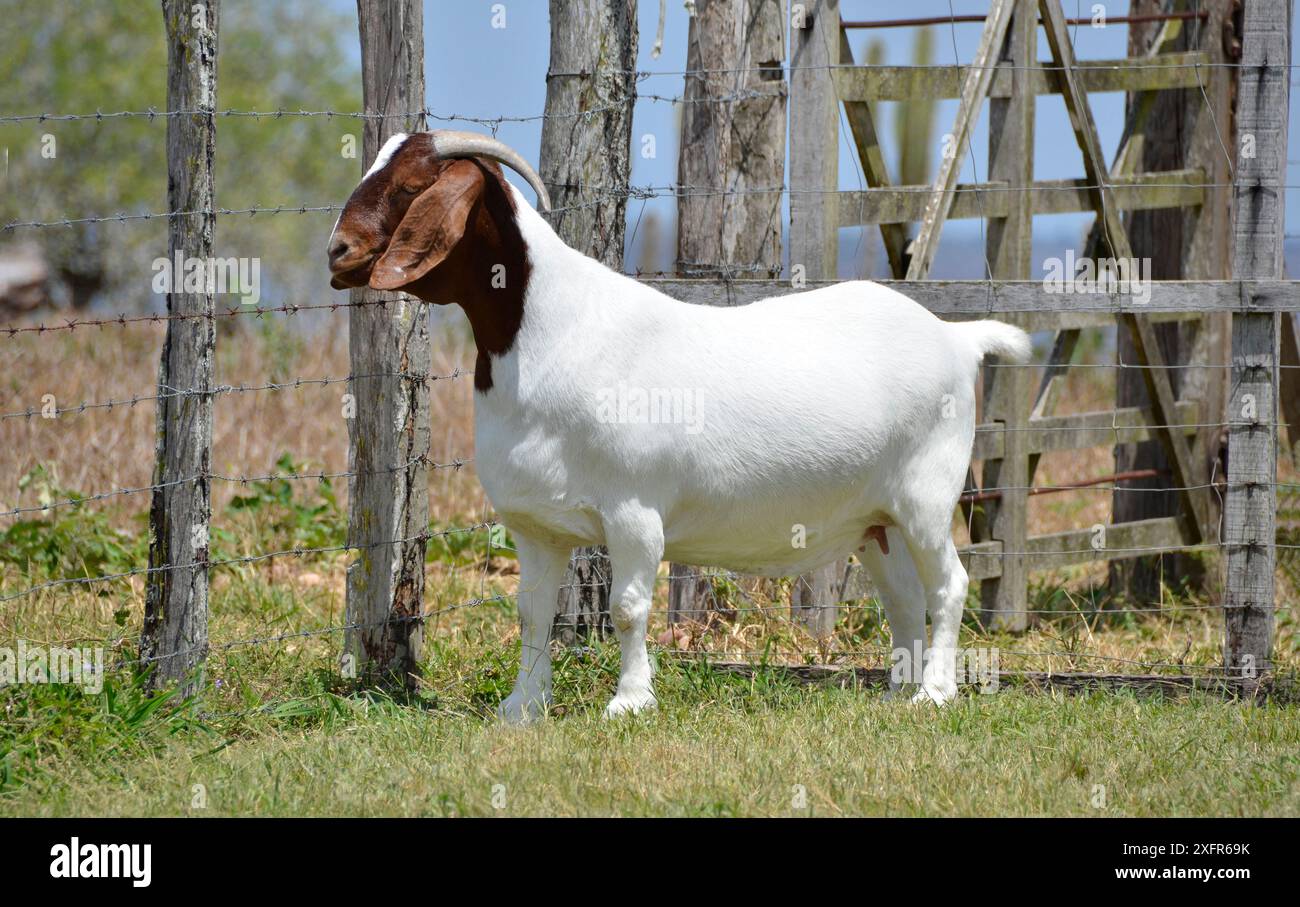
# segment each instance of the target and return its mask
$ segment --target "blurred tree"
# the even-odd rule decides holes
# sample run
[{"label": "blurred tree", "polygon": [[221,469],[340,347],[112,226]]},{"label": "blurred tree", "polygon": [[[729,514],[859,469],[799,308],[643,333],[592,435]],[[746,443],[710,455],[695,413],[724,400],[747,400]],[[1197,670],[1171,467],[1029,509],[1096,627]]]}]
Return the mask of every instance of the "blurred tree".
[{"label": "blurred tree", "polygon": [[[0,115],[163,109],[165,105],[165,55],[162,18],[156,0],[123,0],[93,4],[64,0],[37,3],[0,0],[5,30],[0,42]],[[166,203],[165,120],[135,117],[66,121],[51,120],[0,124],[0,156],[7,155],[8,171],[0,176],[0,223],[163,211]],[[315,0],[279,0],[273,4],[236,0],[221,7],[217,110],[360,110],[359,61],[353,17],[324,8]],[[217,117],[217,205],[222,208],[339,204],[356,184],[360,160],[343,155],[346,134],[353,134],[360,149],[360,120],[337,117]],[[51,228],[20,228],[0,233],[0,243],[34,239],[42,246],[65,303],[81,307],[100,297],[118,306],[145,306],[151,297],[152,261],[167,254],[164,221],[133,221]],[[333,218],[327,214],[295,214],[218,219],[217,255],[260,257],[263,303],[269,295],[293,300],[326,289],[327,279],[320,250]]]},{"label": "blurred tree", "polygon": [[[932,164],[935,140],[937,105],[933,99],[918,99],[896,105],[894,120],[897,146],[899,150],[899,182],[903,185],[924,185],[933,181]],[[916,68],[934,65],[934,40],[932,28],[919,28],[915,34],[909,63]]]}]

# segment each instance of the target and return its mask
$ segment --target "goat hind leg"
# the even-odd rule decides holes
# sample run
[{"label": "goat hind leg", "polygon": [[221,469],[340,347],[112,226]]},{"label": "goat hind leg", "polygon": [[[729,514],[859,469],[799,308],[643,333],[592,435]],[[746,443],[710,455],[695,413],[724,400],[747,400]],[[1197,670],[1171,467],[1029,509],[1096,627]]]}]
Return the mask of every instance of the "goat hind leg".
[{"label": "goat hind leg", "polygon": [[657,703],[652,688],[653,670],[649,660],[646,644],[647,627],[655,581],[663,550],[663,529],[659,514],[639,507],[625,507],[606,521],[606,542],[610,555],[613,577],[610,606],[612,620],[619,640],[621,653],[620,675],[616,693],[605,709],[605,717],[611,717],[655,707]]},{"label": "goat hind leg", "polygon": [[859,554],[859,558],[870,576],[875,590],[885,612],[892,638],[891,666],[888,699],[909,695],[921,681],[922,656],[926,646],[926,596],[911,556],[899,530],[893,528],[886,530],[889,541],[890,554],[886,555],[881,547],[869,542]]},{"label": "goat hind leg", "polygon": [[908,546],[916,563],[918,575],[924,588],[931,622],[931,647],[927,649],[921,689],[913,697],[914,702],[930,701],[941,705],[956,697],[956,668],[957,646],[969,580],[950,536],[946,534],[930,546],[909,536]]}]

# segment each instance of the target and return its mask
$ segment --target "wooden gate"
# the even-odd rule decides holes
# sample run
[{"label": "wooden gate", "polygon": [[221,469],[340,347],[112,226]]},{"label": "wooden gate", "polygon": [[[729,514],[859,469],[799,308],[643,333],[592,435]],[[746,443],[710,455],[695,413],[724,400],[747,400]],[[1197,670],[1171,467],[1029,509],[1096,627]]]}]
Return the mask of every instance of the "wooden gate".
[{"label": "wooden gate", "polygon": [[[972,479],[963,506],[973,541],[962,553],[972,578],[982,583],[983,617],[990,626],[1015,630],[1027,625],[1028,576],[1035,570],[1169,551],[1222,551],[1226,561],[1226,664],[1248,678],[1268,664],[1273,611],[1279,313],[1295,310],[1290,284],[1241,282],[1280,278],[1290,39],[1288,0],[1263,0],[1236,11],[1230,1],[1164,17],[1149,56],[1077,62],[1060,0],[992,0],[974,60],[969,65],[911,67],[855,66],[837,0],[812,0],[790,5],[790,265],[812,285],[836,280],[839,227],[878,226],[898,288],[937,313],[956,318],[1000,317],[1032,331],[1053,331],[1052,350],[1039,381],[1027,367],[986,366],[984,405],[973,456],[983,464],[981,483]],[[1150,440],[1160,442],[1181,507],[1176,515],[1040,535],[1029,534],[1026,514],[1039,459],[1045,453]],[[1187,281],[1152,282],[1150,301],[1135,300],[1122,287],[1101,287],[1089,295],[1070,295],[1030,280],[1033,215],[1095,211],[1096,223],[1083,256],[1128,262],[1134,258],[1121,212],[1185,208],[1190,226]],[[1068,416],[1053,413],[1082,329],[1111,325],[1130,335],[1150,403]],[[937,178],[932,185],[891,185],[871,111],[872,102],[959,99]],[[1140,171],[1145,126],[1159,92],[1188,89],[1203,101],[1185,169],[1160,172]],[[1035,98],[1060,94],[1068,112],[1086,172],[1070,181],[1033,179]],[[987,220],[986,281],[927,281],[943,225],[950,217]],[[1180,400],[1160,341],[1158,323],[1193,323],[1203,341],[1191,358],[1220,378]],[[1087,95],[1105,90],[1137,93],[1115,163],[1107,168]],[[738,281],[720,288],[665,281],[664,290],[706,304],[734,304],[792,289],[775,282]],[[985,99],[991,106],[989,178],[973,186],[957,182]],[[840,191],[838,161],[841,116],[851,134],[868,185],[858,191]],[[1203,28],[1202,49],[1172,51],[1184,29]],[[1228,437],[1227,482],[1216,466],[1224,430]],[[1052,59],[1039,63],[1037,34],[1042,27]],[[1237,137],[1250,137],[1250,154],[1236,155]],[[906,246],[906,223],[920,224],[916,239]],[[1225,335],[1232,318],[1231,363]],[[844,599],[861,591],[848,581]]]}]

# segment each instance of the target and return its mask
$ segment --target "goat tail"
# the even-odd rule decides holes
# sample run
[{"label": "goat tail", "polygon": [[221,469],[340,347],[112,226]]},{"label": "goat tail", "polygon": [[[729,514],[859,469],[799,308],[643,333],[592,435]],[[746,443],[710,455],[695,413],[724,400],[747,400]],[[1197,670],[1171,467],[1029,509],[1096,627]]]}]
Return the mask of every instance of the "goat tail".
[{"label": "goat tail", "polygon": [[996,355],[1005,361],[1016,363],[1023,363],[1029,360],[1032,350],[1031,338],[1024,330],[1005,323],[993,320],[973,321],[954,325],[973,346],[979,361],[991,354]]}]

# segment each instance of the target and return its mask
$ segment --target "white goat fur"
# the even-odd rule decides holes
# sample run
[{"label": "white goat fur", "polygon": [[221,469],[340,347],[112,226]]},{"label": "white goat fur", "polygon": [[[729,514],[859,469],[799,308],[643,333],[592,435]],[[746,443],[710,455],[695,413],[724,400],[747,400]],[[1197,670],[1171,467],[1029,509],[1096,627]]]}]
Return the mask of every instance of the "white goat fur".
[{"label": "white goat fur", "polygon": [[[701,307],[676,301],[571,249],[511,186],[532,269],[520,330],[510,351],[493,359],[493,388],[475,396],[476,466],[486,493],[519,547],[522,650],[518,683],[499,711],[507,720],[538,716],[550,699],[549,636],[560,586],[572,546],[606,544],[612,563],[611,615],[621,644],[622,668],[610,715],[654,705],[645,635],[657,569],[662,559],[779,576],[811,571],[859,548],[868,527],[886,525],[889,555],[872,543],[860,554],[886,609],[896,651],[911,653],[925,646],[925,611],[930,613],[933,634],[915,697],[942,703],[954,697],[956,643],[968,582],[951,537],[951,524],[973,448],[976,368],[987,353],[1023,362],[1031,349],[1025,332],[995,321],[947,323],[892,289],[859,280],[734,308]],[[619,388],[666,389],[688,396],[697,408],[689,422],[610,421],[608,400]]]}]

